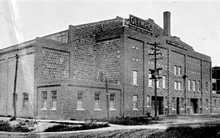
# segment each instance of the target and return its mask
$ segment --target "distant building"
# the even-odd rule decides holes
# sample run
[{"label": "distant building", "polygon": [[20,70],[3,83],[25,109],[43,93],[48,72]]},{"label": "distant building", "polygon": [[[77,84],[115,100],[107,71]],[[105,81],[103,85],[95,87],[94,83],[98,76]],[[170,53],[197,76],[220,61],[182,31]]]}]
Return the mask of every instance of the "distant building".
[{"label": "distant building", "polygon": [[211,96],[212,100],[212,106],[213,104],[212,109],[213,111],[211,112],[216,113],[220,113],[220,67],[216,66],[214,67],[212,67],[212,98]]},{"label": "distant building", "polygon": [[[149,114],[154,115],[154,84],[151,77],[150,69],[154,69],[153,57],[149,55],[152,51],[152,44],[156,42],[160,43],[158,47],[161,54],[162,59],[158,61],[157,67],[163,68],[158,75],[162,78],[157,83],[158,115],[195,114],[209,114],[211,111],[211,58],[195,51],[192,47],[185,43],[177,37],[170,35],[170,12],[164,12],[164,28],[159,27],[152,19],[144,20],[130,14],[129,19],[117,18],[98,22],[74,26],[70,25],[68,29],[60,32],[36,39],[0,50],[0,115],[9,115],[13,116],[13,96],[16,60],[15,55],[18,54],[18,66],[16,96],[16,112],[19,117],[32,117],[48,119],[71,119],[108,118],[126,116],[141,116]],[[107,77],[107,83],[104,82]]]}]

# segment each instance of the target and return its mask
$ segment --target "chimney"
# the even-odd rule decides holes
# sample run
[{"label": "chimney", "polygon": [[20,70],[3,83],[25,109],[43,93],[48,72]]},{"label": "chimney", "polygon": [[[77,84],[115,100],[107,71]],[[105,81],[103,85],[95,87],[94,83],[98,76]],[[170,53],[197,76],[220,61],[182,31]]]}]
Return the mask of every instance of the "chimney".
[{"label": "chimney", "polygon": [[163,13],[164,25],[164,35],[167,36],[171,36],[170,31],[171,33],[171,27],[170,29],[171,22],[171,18],[170,17],[171,13],[168,11],[167,11]]}]

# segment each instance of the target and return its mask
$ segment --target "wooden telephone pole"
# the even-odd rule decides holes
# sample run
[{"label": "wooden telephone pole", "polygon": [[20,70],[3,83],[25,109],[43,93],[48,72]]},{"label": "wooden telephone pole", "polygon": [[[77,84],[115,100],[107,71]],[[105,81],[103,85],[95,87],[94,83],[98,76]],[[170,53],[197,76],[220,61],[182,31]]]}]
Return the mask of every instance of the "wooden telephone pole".
[{"label": "wooden telephone pole", "polygon": [[16,101],[17,97],[16,92],[17,81],[17,77],[18,63],[18,54],[15,55],[16,60],[15,71],[14,84],[14,90],[13,95],[13,99],[14,113],[14,120],[16,120]]},{"label": "wooden telephone pole", "polygon": [[162,70],[162,68],[157,68],[157,60],[159,60],[163,58],[161,57],[157,57],[157,55],[162,55],[157,47],[158,43],[154,42],[156,43],[151,44],[153,43],[149,43],[147,44],[151,45],[155,47],[151,48],[153,51],[153,53],[148,54],[153,56],[155,57],[149,60],[153,60],[154,62],[154,69],[150,69],[150,71],[152,75],[153,76],[149,79],[153,79],[154,81],[155,98],[154,107],[155,105],[155,119],[157,116],[157,81],[160,81],[158,80],[162,78],[163,77],[159,77],[159,70]]}]

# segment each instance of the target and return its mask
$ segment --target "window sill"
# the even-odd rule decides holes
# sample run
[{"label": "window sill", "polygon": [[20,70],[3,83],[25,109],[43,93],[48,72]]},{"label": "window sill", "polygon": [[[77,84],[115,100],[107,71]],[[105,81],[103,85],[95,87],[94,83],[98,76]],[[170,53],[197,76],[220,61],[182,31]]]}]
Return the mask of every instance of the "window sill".
[{"label": "window sill", "polygon": [[81,108],[76,110],[81,110],[81,111],[86,109]]},{"label": "window sill", "polygon": [[172,110],[177,110],[174,108],[172,108]]},{"label": "window sill", "polygon": [[55,108],[51,108],[53,109],[49,109],[53,111],[58,110]]},{"label": "window sill", "polygon": [[43,108],[40,110],[47,110],[47,108]]},{"label": "window sill", "polygon": [[139,110],[136,108],[134,109],[132,110]]},{"label": "window sill", "polygon": [[147,107],[152,107],[148,105],[147,105]]},{"label": "window sill", "polygon": [[151,88],[154,86],[147,86]]},{"label": "window sill", "polygon": [[101,111],[101,109],[93,109],[96,111]]},{"label": "window sill", "polygon": [[179,109],[182,110],[184,110],[184,108]]},{"label": "window sill", "polygon": [[208,108],[205,109],[208,110]]},{"label": "window sill", "polygon": [[110,108],[112,109],[108,109],[112,111],[117,110],[114,108]]},{"label": "window sill", "polygon": [[133,86],[138,87],[138,84],[133,84]]}]

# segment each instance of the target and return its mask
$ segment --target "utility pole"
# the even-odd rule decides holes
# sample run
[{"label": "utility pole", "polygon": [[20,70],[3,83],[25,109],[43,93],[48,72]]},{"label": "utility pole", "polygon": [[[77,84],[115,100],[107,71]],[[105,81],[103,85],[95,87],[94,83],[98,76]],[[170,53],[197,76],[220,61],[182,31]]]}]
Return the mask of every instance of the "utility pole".
[{"label": "utility pole", "polygon": [[106,103],[107,115],[107,119],[109,119],[109,99],[108,86],[108,81],[107,77],[105,77],[106,91]]},{"label": "utility pole", "polygon": [[162,68],[157,68],[157,60],[163,59],[161,58],[163,57],[158,57],[157,59],[157,55],[162,55],[157,47],[158,43],[155,42],[154,44],[149,43],[147,44],[151,45],[155,47],[151,48],[153,51],[153,53],[148,54],[153,56],[155,57],[149,60],[153,60],[154,62],[154,69],[150,69],[151,75],[152,73],[152,78],[149,79],[154,79],[154,84],[155,96],[155,100],[154,104],[155,108],[155,119],[157,116],[157,81],[160,81],[158,80],[162,78],[163,77],[159,77],[159,70],[162,70]]},{"label": "utility pole", "polygon": [[14,120],[16,120],[16,97],[17,99],[16,92],[17,78],[18,62],[18,54],[15,55],[16,60],[15,71],[14,84],[14,88],[13,99],[14,113]]}]

